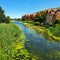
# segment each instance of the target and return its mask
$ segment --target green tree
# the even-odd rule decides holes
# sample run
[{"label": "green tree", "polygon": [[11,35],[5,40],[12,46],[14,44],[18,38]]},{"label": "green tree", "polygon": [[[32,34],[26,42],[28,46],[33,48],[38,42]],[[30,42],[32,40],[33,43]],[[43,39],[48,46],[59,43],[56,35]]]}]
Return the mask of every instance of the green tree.
[{"label": "green tree", "polygon": [[7,16],[5,21],[7,22],[5,23],[9,23],[11,18],[9,17],[11,16]]},{"label": "green tree", "polygon": [[39,22],[41,23],[46,21],[46,16],[47,10],[45,10],[43,11],[37,12],[35,17],[34,21]]},{"label": "green tree", "polygon": [[6,17],[3,9],[2,8],[1,6],[0,9],[0,23],[5,22],[3,23],[9,22],[9,21],[8,17]]},{"label": "green tree", "polygon": [[23,17],[22,15],[22,20],[26,20],[26,15],[24,15]]}]

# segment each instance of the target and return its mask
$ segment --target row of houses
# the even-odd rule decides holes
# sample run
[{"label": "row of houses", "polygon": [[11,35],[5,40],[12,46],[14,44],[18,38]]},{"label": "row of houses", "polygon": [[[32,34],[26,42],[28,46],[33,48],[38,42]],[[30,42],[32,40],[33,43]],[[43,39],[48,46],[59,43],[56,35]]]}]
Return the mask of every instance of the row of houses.
[{"label": "row of houses", "polygon": [[[46,23],[50,24],[54,24],[58,18],[59,20],[60,18],[60,10],[58,9],[48,9],[46,15]],[[34,20],[34,19],[36,15],[36,13],[32,13],[34,14],[27,14],[25,15],[25,19],[27,20],[31,19],[29,20]]]},{"label": "row of houses", "polygon": [[31,19],[29,20],[34,20],[34,19],[36,15],[35,13],[31,14],[28,14],[24,15],[25,19],[27,20]]}]

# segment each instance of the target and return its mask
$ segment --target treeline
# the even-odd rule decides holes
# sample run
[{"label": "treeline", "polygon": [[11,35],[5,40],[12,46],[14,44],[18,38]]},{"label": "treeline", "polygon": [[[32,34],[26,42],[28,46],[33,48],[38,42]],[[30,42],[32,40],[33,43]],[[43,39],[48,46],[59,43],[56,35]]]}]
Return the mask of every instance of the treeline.
[{"label": "treeline", "polygon": [[0,7],[0,23],[3,23],[1,22],[5,23],[9,23],[10,21],[10,17],[8,16],[6,17],[4,10],[3,11],[2,7]]}]

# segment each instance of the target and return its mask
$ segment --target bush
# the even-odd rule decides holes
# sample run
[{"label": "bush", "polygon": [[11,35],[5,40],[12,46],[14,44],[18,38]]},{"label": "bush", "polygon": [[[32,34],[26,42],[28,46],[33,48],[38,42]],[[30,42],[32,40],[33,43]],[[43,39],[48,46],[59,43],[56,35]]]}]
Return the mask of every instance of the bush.
[{"label": "bush", "polygon": [[56,37],[60,37],[60,25],[55,25],[57,26],[53,26],[49,27],[49,29],[53,35],[58,36]]},{"label": "bush", "polygon": [[57,19],[55,23],[56,24],[60,24],[60,19]]},{"label": "bush", "polygon": [[34,25],[40,25],[40,23],[38,22],[34,22]]},{"label": "bush", "polygon": [[9,23],[10,21],[10,17],[8,15],[5,20],[5,23]]}]

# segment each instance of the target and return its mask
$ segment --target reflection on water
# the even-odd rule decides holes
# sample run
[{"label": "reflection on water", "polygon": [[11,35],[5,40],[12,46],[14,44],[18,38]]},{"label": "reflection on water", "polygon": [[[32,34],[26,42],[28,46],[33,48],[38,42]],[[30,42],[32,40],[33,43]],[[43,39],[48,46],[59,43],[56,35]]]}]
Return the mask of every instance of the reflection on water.
[{"label": "reflection on water", "polygon": [[24,33],[26,37],[29,41],[26,41],[25,46],[25,47],[31,54],[36,55],[40,58],[37,60],[41,60],[39,59],[44,60],[60,60],[60,42],[50,42],[48,41],[40,35],[35,31],[32,29],[32,30],[28,28],[27,28],[22,24],[24,23],[18,22],[13,22],[16,24],[21,28],[22,28],[22,30]]}]

